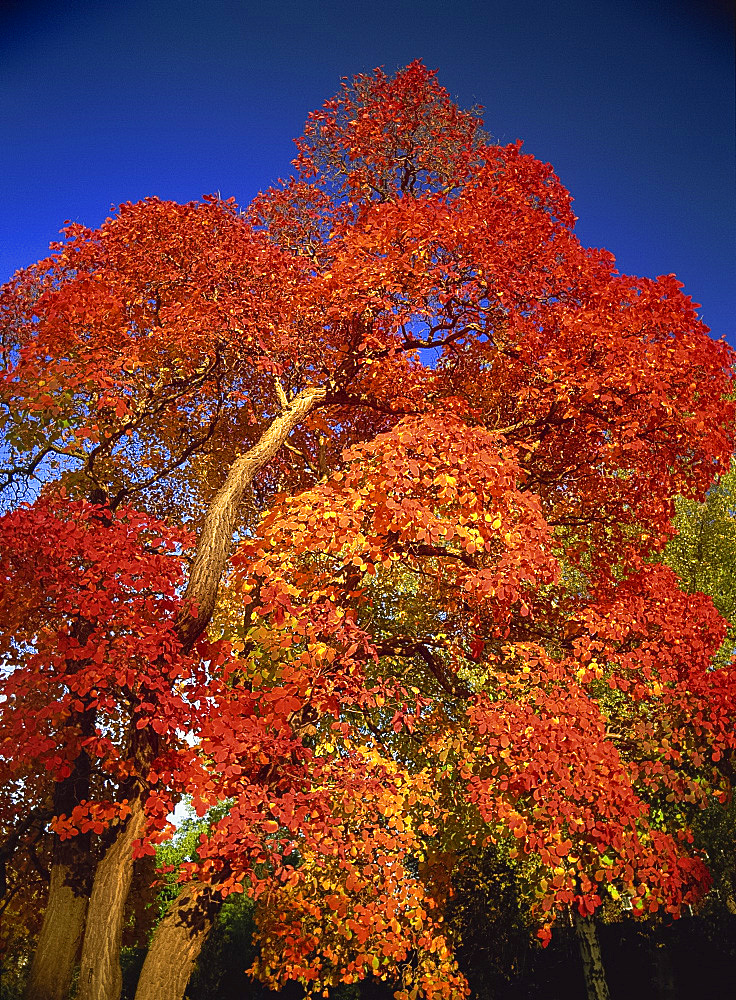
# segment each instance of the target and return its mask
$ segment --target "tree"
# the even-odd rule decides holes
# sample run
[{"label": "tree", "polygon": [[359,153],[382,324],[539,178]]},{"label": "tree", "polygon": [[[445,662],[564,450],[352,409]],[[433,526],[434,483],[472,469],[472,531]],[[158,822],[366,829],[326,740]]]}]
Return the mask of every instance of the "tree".
[{"label": "tree", "polygon": [[[144,495],[151,509],[162,503],[174,520],[206,493],[210,519],[199,530],[198,556],[192,564],[186,591],[188,603],[146,608],[145,626],[152,614],[169,618],[158,637],[175,658],[174,648],[193,649],[209,618],[241,497],[290,432],[327,393],[319,387],[307,389],[281,412],[270,368],[266,375],[276,411],[245,417],[241,379],[245,377],[259,398],[251,379],[260,362],[241,341],[243,362],[235,362],[232,340],[228,385],[224,385],[225,324],[235,338],[255,336],[261,321],[255,306],[253,265],[262,265],[261,286],[271,296],[278,273],[271,260],[275,253],[260,239],[261,254],[248,252],[248,227],[231,208],[212,201],[183,210],[153,202],[125,209],[98,234],[75,230],[60,254],[17,278],[5,292],[5,418],[9,455],[6,479],[9,491],[27,489],[32,478],[53,475],[50,459],[58,464],[58,483],[48,483],[34,506],[9,513],[5,528],[12,535],[21,521],[32,537],[53,493],[64,507],[64,492],[107,504],[116,517],[127,499]],[[97,896],[93,890],[85,938],[92,942],[81,988],[102,996],[117,992],[119,977],[115,971],[125,893],[116,889],[130,877],[132,843],[141,832],[143,799],[157,823],[167,811],[150,791],[158,782],[148,777],[163,745],[149,712],[158,706],[117,683],[105,685],[109,700],[121,696],[124,719],[119,735],[126,746],[128,772],[117,797],[132,817],[96,869]],[[62,918],[43,928],[35,965],[49,969],[49,984],[33,983],[34,995],[64,996],[74,959],[74,940],[63,959],[53,941],[68,917],[78,895],[73,890]],[[88,799],[85,752],[55,762],[60,771],[54,790],[55,812],[67,817],[66,832],[74,832],[73,808]],[[95,688],[82,671],[80,705],[50,707],[69,732],[71,749],[103,734],[93,719],[96,708],[83,697]],[[236,421],[246,425],[237,436],[245,452],[233,462],[220,492],[204,485],[210,452],[231,435]],[[247,256],[248,270],[240,270],[239,306],[216,306],[219,280],[226,287],[229,279],[216,273],[217,260],[236,270],[239,262],[222,245],[239,234],[239,251]],[[66,597],[85,589],[96,569],[80,559],[70,559]],[[205,234],[214,241],[210,290],[197,274],[193,257],[203,252]],[[73,641],[86,648],[91,638],[89,620],[53,622],[63,634],[76,627]],[[68,891],[67,876],[52,877],[47,916],[56,912],[56,897]],[[155,657],[152,662],[158,688],[164,675],[174,684],[177,671]],[[90,516],[81,500],[74,500],[61,520]],[[15,603],[13,567],[5,577],[7,604]],[[98,672],[115,671],[115,665],[103,651]],[[212,336],[196,344],[190,333],[195,325]],[[95,659],[77,654],[67,674]],[[35,644],[31,629],[47,624],[37,618],[28,622],[29,649]],[[176,338],[186,338],[187,350],[178,357],[173,349]],[[283,304],[268,309],[270,323],[285,312]],[[94,972],[102,954],[108,955],[107,971]],[[135,515],[142,524],[154,515],[141,509]],[[105,944],[93,938],[97,929],[109,936]],[[9,654],[12,662],[26,651],[15,647]],[[112,573],[131,574],[122,561]],[[131,556],[139,572],[143,551]],[[13,750],[14,767],[23,762]],[[232,440],[224,450],[232,457]],[[137,726],[146,717],[152,726]]]},{"label": "tree", "polygon": [[[733,432],[729,349],[712,341],[673,276],[645,280],[619,275],[609,254],[580,246],[568,195],[547,164],[487,140],[477,111],[461,112],[420,62],[389,78],[381,71],[355,78],[306,123],[293,179],[259,197],[245,214],[215,198],[183,207],[153,200],[126,206],[96,231],[72,225],[51,257],[16,276],[2,292],[8,537],[25,538],[55,586],[52,600],[12,554],[2,576],[5,604],[15,606],[6,683],[21,716],[39,717],[62,751],[33,743],[14,754],[18,796],[26,796],[25,776],[50,754],[57,867],[39,948],[59,971],[74,964],[69,944],[64,955],[54,901],[64,892],[79,899],[79,857],[61,856],[61,844],[88,835],[94,852],[79,985],[83,1000],[116,998],[121,985],[116,953],[136,841],[149,851],[176,796],[190,791],[201,809],[226,798],[234,803],[201,845],[179,913],[161,924],[138,995],[179,996],[184,973],[161,986],[160,971],[191,950],[191,921],[205,903],[247,889],[260,900],[264,942],[281,941],[285,960],[264,975],[351,982],[372,973],[403,979],[404,996],[453,996],[463,991],[431,887],[416,867],[428,848],[446,836],[519,842],[537,869],[537,910],[547,932],[555,912],[575,905],[587,917],[601,904],[600,885],[676,912],[705,876],[688,850],[682,803],[724,793],[720,776],[690,777],[690,759],[729,750],[733,678],[728,666],[709,673],[721,620],[707,601],[679,593],[672,575],[645,565],[668,533],[674,494],[699,499],[730,458]],[[243,624],[216,610],[219,581],[230,567],[229,594],[241,601]],[[142,668],[140,681],[124,676],[119,643]],[[62,976],[51,976],[37,996],[63,996]],[[58,555],[49,540],[58,525],[71,527]],[[683,656],[681,635],[695,643],[696,657]]]}]

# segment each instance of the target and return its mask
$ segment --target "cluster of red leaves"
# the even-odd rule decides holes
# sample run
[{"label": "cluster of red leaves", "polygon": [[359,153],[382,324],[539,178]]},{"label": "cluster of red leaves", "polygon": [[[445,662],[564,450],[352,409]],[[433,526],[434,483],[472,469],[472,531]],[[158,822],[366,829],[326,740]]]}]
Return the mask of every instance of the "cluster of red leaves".
[{"label": "cluster of red leaves", "polygon": [[[373,749],[340,740],[340,755],[329,763],[320,756],[315,763],[315,775],[320,783],[311,794],[308,820],[300,824],[298,847],[300,864],[277,883],[271,884],[259,910],[259,933],[263,955],[255,969],[274,981],[293,978],[326,986],[355,981],[371,976],[400,982],[398,997],[416,989],[431,999],[463,995],[465,984],[454,965],[435,902],[410,862],[422,859],[425,839],[437,830],[430,820],[436,813],[433,788],[424,775],[411,776]],[[282,951],[285,961],[282,968],[273,968],[273,955]],[[324,812],[319,799],[326,798]]]},{"label": "cluster of red leaves", "polygon": [[[683,594],[670,570],[649,565],[616,581],[611,564],[596,590],[572,594],[553,552],[554,538],[542,516],[540,499],[518,487],[524,476],[512,452],[496,435],[448,416],[404,419],[393,430],[344,453],[344,469],[313,490],[275,506],[262,523],[260,539],[242,545],[237,560],[245,591],[263,622],[251,635],[278,660],[289,663],[295,717],[299,706],[313,706],[319,718],[334,717],[333,729],[356,740],[390,703],[394,733],[409,732],[423,749],[402,749],[406,782],[430,771],[435,789],[459,777],[465,786],[465,811],[477,810],[491,838],[510,841],[512,858],[522,850],[537,872],[535,909],[544,925],[540,936],[546,940],[553,913],[573,905],[589,915],[610,895],[630,897],[635,911],[651,913],[662,907],[675,916],[708,888],[707,868],[691,851],[687,810],[727,791],[716,763],[736,746],[731,724],[736,700],[736,671],[710,669],[726,626],[707,597]],[[377,596],[403,575],[418,574],[418,586],[453,639],[432,634],[424,644],[422,692],[387,680],[389,656],[416,654],[418,628],[432,629],[432,621],[409,620],[406,633],[389,639],[374,607]],[[467,705],[448,708],[427,681],[433,673],[454,696],[464,687]],[[442,805],[439,790],[432,822],[458,823],[459,815]]]},{"label": "cluster of red leaves", "polygon": [[[304,262],[284,252],[250,226],[233,203],[210,198],[185,205],[151,199],[123,206],[96,231],[72,224],[53,255],[21,273],[0,290],[3,371],[0,375],[0,422],[15,470],[1,489],[33,473],[42,483],[62,477],[71,496],[83,491],[90,477],[118,502],[123,499],[171,518],[178,512],[203,512],[212,495],[197,464],[209,453],[209,466],[219,475],[220,463],[232,461],[234,444],[248,444],[278,410],[272,374],[291,367],[314,351],[321,313],[320,292]],[[165,499],[156,505],[156,490],[165,489]]]},{"label": "cluster of red leaves", "polygon": [[[192,543],[186,531],[173,529],[128,507],[110,512],[108,508],[44,494],[35,504],[18,508],[0,518],[0,614],[7,627],[2,639],[2,754],[4,775],[10,782],[38,772],[57,782],[69,776],[81,753],[92,761],[94,798],[79,804],[71,815],[57,818],[55,829],[64,837],[91,829],[96,831],[127,814],[126,801],[119,802],[119,788],[131,787],[131,779],[155,787],[164,800],[157,806],[151,798],[150,813],[160,820],[167,814],[174,772],[190,766],[193,755],[185,736],[197,731],[197,721],[213,696],[216,684],[205,667],[202,648],[191,656],[183,656],[173,628],[183,576],[182,552]],[[138,751],[139,734],[152,732],[155,748],[142,772]]]},{"label": "cluster of red leaves", "polygon": [[[725,796],[727,786],[715,763],[736,747],[732,726],[736,680],[733,667],[712,671],[709,665],[723,635],[723,623],[708,598],[682,594],[670,572],[659,567],[630,578],[592,602],[582,615],[586,630],[575,643],[575,655],[555,662],[540,645],[515,644],[504,649],[503,658],[493,665],[493,691],[477,697],[468,713],[471,726],[453,745],[469,794],[486,822],[507,828],[528,856],[536,856],[544,869],[535,903],[543,913],[575,904],[586,914],[601,906],[603,886],[630,898],[636,911],[654,912],[661,907],[677,917],[683,905],[695,902],[710,883],[703,861],[689,852],[688,806],[705,804],[712,795]],[[442,733],[436,734],[437,747],[446,747]]]},{"label": "cluster of red leaves", "polygon": [[186,871],[215,886],[221,895],[246,891],[257,899],[261,954],[253,970],[275,986],[291,978],[320,989],[373,976],[402,983],[402,997],[410,987],[436,998],[463,995],[464,987],[443,934],[434,899],[412,867],[412,859],[421,858],[426,838],[436,833],[437,804],[429,777],[409,774],[363,740],[353,742],[354,729],[340,720],[330,724],[314,710],[326,701],[313,691],[309,702],[293,693],[305,677],[300,669],[284,669],[281,686],[265,691],[232,693],[202,750],[212,757],[211,791],[232,799],[231,809],[201,839],[197,859]]},{"label": "cluster of red leaves", "polygon": [[295,163],[303,177],[320,182],[333,194],[353,196],[357,198],[378,196],[385,200],[407,192],[414,194],[419,186],[455,186],[469,179],[477,161],[476,150],[482,140],[481,119],[477,112],[462,112],[421,62],[416,61],[391,78],[380,70],[344,81],[341,92],[308,118],[303,136],[296,142],[299,153]]},{"label": "cluster of red leaves", "polygon": [[[404,419],[391,431],[344,453],[345,470],[336,473],[323,485],[274,507],[261,525],[263,540],[242,546],[235,562],[264,583],[259,584],[260,614],[298,614],[289,596],[308,589],[312,596],[311,615],[317,598],[340,604],[346,600],[351,575],[356,581],[396,564],[432,558],[446,561],[433,564],[437,586],[463,591],[469,600],[490,607],[494,617],[503,621],[512,606],[524,606],[524,597],[556,579],[553,543],[536,497],[519,489],[520,471],[513,449],[506,447],[496,433],[469,427],[449,413]],[[314,553],[314,558],[276,573],[276,564],[288,550]],[[338,560],[343,573],[334,572]]]}]

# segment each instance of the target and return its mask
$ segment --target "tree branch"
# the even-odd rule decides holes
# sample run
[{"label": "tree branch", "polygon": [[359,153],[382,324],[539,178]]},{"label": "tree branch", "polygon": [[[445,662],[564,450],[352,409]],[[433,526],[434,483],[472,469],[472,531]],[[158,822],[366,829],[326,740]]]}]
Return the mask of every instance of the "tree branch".
[{"label": "tree branch", "polygon": [[207,626],[214,609],[219,583],[229,555],[239,505],[245,492],[261,469],[275,456],[290,434],[312,410],[325,403],[328,398],[328,390],[320,386],[304,390],[296,396],[281,415],[274,419],[256,444],[233,462],[223,485],[210,503],[198,541],[182,609],[176,623],[177,632],[185,650],[189,650]]}]

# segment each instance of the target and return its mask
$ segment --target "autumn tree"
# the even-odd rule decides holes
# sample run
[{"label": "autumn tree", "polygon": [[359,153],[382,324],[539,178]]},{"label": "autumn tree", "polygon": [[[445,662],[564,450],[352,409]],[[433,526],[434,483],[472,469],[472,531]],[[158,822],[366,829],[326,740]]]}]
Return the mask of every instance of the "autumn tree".
[{"label": "autumn tree", "polygon": [[[344,457],[346,466],[315,490],[273,509],[249,570],[259,609],[286,640],[312,634],[324,643],[326,611],[317,594],[365,629],[362,639],[384,671],[395,677],[402,661],[429,686],[438,721],[422,742],[465,765],[466,801],[475,806],[491,836],[514,837],[539,861],[539,915],[575,905],[582,924],[602,903],[600,890],[630,896],[639,912],[664,906],[675,914],[705,886],[704,867],[687,853],[687,806],[727,794],[717,767],[695,778],[706,747],[716,764],[729,742],[732,672],[709,675],[723,626],[708,601],[682,596],[672,575],[648,569],[645,561],[667,538],[674,491],[701,492],[729,453],[730,408],[710,420],[702,408],[711,383],[714,414],[729,383],[729,351],[711,342],[672,277],[652,282],[618,276],[606,255],[581,251],[565,226],[552,226],[568,205],[549,197],[542,215],[556,242],[555,266],[526,267],[523,305],[506,292],[503,312],[495,312],[486,276],[505,289],[502,263],[524,257],[503,223],[503,209],[475,175],[473,188],[441,201],[451,221],[445,230],[435,203],[430,237],[415,199],[406,207],[406,188],[392,204],[392,176],[360,144],[359,128],[385,128],[362,80],[314,119],[301,148],[303,169],[318,159],[332,191],[371,190],[376,221],[369,285],[399,290],[396,271],[411,249],[434,270],[432,289],[410,313],[398,290],[391,300],[417,346],[426,345],[438,327],[449,332],[434,378],[453,385],[436,418],[406,419],[394,432]],[[402,616],[376,617],[378,577],[383,595],[397,588],[391,565],[416,577],[408,602],[422,600],[425,619],[396,634]],[[380,240],[400,211],[411,211],[416,236]],[[474,199],[496,241],[490,248],[472,224]],[[324,152],[327,139],[363,154],[348,162]],[[399,707],[393,719],[373,718],[373,732],[417,716]],[[442,695],[467,701],[462,728],[457,728],[457,705],[445,707]],[[476,256],[462,242],[461,212]],[[309,659],[308,677],[321,671],[310,650]],[[333,644],[326,656],[333,665],[341,656]],[[270,197],[281,206],[288,195],[278,191]],[[341,654],[355,660],[354,640]]]},{"label": "autumn tree", "polygon": [[[29,655],[23,670],[11,668],[6,716],[16,727],[40,696],[33,672],[44,674],[51,702],[33,707],[48,716],[46,740],[62,746],[49,769],[55,813],[66,818],[55,854],[63,853],[61,835],[75,833],[91,808],[88,739],[101,740],[124,781],[104,798],[114,806],[106,817],[95,816],[100,834],[122,807],[131,810],[123,831],[102,853],[92,889],[86,928],[89,959],[80,989],[96,996],[115,995],[120,927],[133,840],[142,832],[144,798],[150,819],[158,823],[168,810],[149,792],[162,781],[151,765],[168,752],[178,724],[134,679],[120,675],[125,650],[110,639],[122,629],[136,636],[152,671],[155,695],[185,687],[193,706],[203,695],[201,649],[190,662],[195,673],[180,677],[177,662],[195,646],[210,616],[242,494],[312,407],[326,398],[327,389],[310,385],[287,402],[271,362],[226,338],[268,337],[256,303],[258,295],[272,325],[288,311],[289,282],[277,291],[279,253],[253,232],[232,207],[213,201],[183,208],[151,202],[125,208],[97,234],[75,229],[57,255],[17,278],[4,290],[6,483],[11,499],[28,497],[34,477],[45,485],[34,505],[16,507],[3,521],[4,536],[18,540],[8,547],[4,576],[9,665]],[[34,995],[65,996],[74,961],[75,939],[59,945],[59,932],[83,922],[87,887],[69,887],[65,862],[52,869],[52,888],[30,985]],[[165,508],[172,523],[184,518],[199,529],[198,555],[190,566],[186,604],[165,585],[170,604],[161,603],[161,579],[149,575],[152,543],[145,525],[156,535],[155,513]],[[22,743],[20,754],[9,733],[10,765],[17,773],[46,764]],[[119,592],[110,598],[126,620],[104,619],[106,587],[111,580],[139,598],[126,606]],[[215,304],[231,278],[217,274],[217,261],[241,275],[237,302]],[[98,551],[55,551],[56,540],[85,536],[85,523]],[[199,275],[206,234],[214,241],[209,288]],[[55,563],[54,602],[46,594],[44,573],[34,570],[48,556]],[[219,491],[209,485],[218,451],[231,467]],[[170,569],[192,548],[177,532],[161,544],[175,544]],[[99,696],[116,719],[116,732],[96,718]],[[269,495],[271,471],[255,486]],[[18,586],[31,591],[23,604],[16,600]],[[236,241],[243,258],[226,249],[228,239]],[[138,539],[124,527],[132,519],[138,525]],[[299,315],[300,328],[308,325],[309,307]],[[107,970],[96,971],[101,955],[107,955]],[[172,778],[171,761],[158,770]],[[253,377],[263,362],[263,384]],[[48,969],[43,986],[35,974]],[[65,637],[51,653],[53,637]],[[171,349],[179,337],[180,357]]]},{"label": "autumn tree", "polygon": [[[534,889],[531,901],[546,934],[555,913],[573,907],[585,922],[608,898],[628,897],[639,914],[663,908],[675,916],[708,886],[703,861],[689,855],[687,823],[693,807],[727,794],[717,762],[732,742],[733,674],[729,669],[714,677],[709,667],[726,627],[709,601],[680,592],[670,571],[649,567],[572,597],[565,579],[550,579],[552,548],[535,504],[516,499],[492,462],[491,438],[483,455],[483,435],[445,417],[440,430],[425,419],[420,430],[403,426],[346,456],[348,467],[306,495],[269,515],[248,572],[263,579],[256,588],[276,647],[296,646],[304,674],[290,677],[294,686],[327,687],[319,718],[335,717],[331,731],[342,734],[341,757],[354,756],[354,740],[402,764],[406,784],[434,789],[429,820],[416,807],[403,809],[403,822],[426,834],[426,843],[412,851],[417,858],[459,836],[471,842],[491,838],[508,846],[510,858],[525,851]],[[514,535],[533,539],[537,530],[536,568],[526,547],[518,581],[511,558]],[[499,622],[485,611],[489,591],[497,614],[509,597]],[[386,691],[385,678],[403,675],[405,686]],[[375,614],[389,594],[395,603],[389,615]],[[540,629],[546,642],[530,640],[529,630]],[[290,545],[296,556],[292,567],[284,562]],[[288,938],[280,947],[304,947]],[[284,582],[277,587],[276,560]],[[330,908],[322,922],[336,919]]]},{"label": "autumn tree", "polygon": [[[58,913],[85,908],[80,997],[113,1000],[121,988],[117,953],[134,849],[149,850],[176,796],[189,791],[200,807],[233,802],[201,845],[176,913],[161,923],[139,985],[140,999],[182,996],[199,941],[190,930],[212,901],[246,889],[259,898],[265,977],[347,983],[371,974],[400,980],[406,998],[460,996],[464,990],[441,919],[441,895],[419,864],[446,834],[518,844],[536,871],[536,911],[545,935],[561,909],[590,917],[606,892],[627,892],[641,909],[663,906],[674,914],[703,887],[706,868],[690,851],[686,808],[727,792],[721,770],[701,767],[731,750],[732,671],[710,666],[724,627],[712,603],[679,590],[674,575],[649,563],[668,535],[675,494],[699,500],[732,452],[731,352],[711,339],[673,275],[646,280],[618,274],[610,254],[579,245],[569,195],[549,166],[484,134],[478,111],[462,112],[418,61],[390,78],[381,71],[355,78],[307,122],[291,179],[258,197],[245,213],[214,198],[184,207],[152,200],[123,207],[97,231],[71,225],[52,256],[16,276],[2,291],[6,514],[3,537],[20,540],[3,564],[4,605],[13,608],[5,681],[17,718],[39,719],[38,737],[16,744],[11,720],[4,753],[23,793],[25,776],[45,768],[48,778],[28,793],[52,799],[56,837],[50,894],[34,967],[35,997],[64,997],[75,951]],[[89,893],[80,883],[79,837],[90,837]],[[239,622],[216,601],[228,569],[228,601],[242,608]]]}]

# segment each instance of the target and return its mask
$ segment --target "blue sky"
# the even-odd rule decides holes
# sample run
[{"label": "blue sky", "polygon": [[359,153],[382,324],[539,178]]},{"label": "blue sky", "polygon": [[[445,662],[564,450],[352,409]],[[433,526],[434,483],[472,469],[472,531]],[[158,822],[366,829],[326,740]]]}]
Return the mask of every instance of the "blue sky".
[{"label": "blue sky", "polygon": [[421,57],[462,105],[484,104],[487,129],[502,143],[522,138],[528,151],[551,164],[574,195],[580,240],[612,250],[624,272],[647,275],[676,272],[715,335],[736,344],[734,89],[733,25],[722,0],[431,0],[354,0],[278,0],[274,3],[231,0],[66,0],[62,3],[0,0],[0,281],[44,254],[66,218],[97,226],[117,203],[151,195],[183,201],[216,191],[245,205],[258,190],[289,173],[293,144],[308,113],[336,92],[340,78],[383,65],[388,71]]}]

